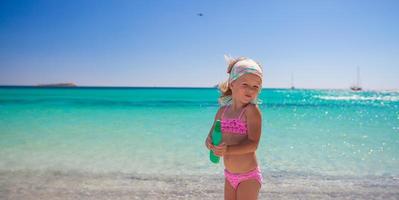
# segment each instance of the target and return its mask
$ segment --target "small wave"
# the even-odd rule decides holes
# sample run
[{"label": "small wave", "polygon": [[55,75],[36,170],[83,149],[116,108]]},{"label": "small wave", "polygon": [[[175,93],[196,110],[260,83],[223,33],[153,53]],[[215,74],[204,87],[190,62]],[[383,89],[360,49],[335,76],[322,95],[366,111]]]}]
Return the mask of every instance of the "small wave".
[{"label": "small wave", "polygon": [[397,96],[372,96],[368,97],[356,95],[353,95],[349,96],[315,96],[315,98],[326,100],[341,100],[346,101],[350,100],[365,101],[387,101],[394,102],[399,101],[399,97]]},{"label": "small wave", "polygon": [[218,106],[217,101],[198,101],[176,100],[172,100],[136,101],[111,100],[91,99],[64,99],[60,98],[58,99],[52,98],[54,99],[36,99],[32,100],[16,99],[10,99],[4,100],[0,99],[0,105],[16,104],[17,105],[37,104],[58,105],[65,105],[88,106],[128,106],[139,107],[154,106],[158,107],[179,106],[191,106],[212,107]]}]

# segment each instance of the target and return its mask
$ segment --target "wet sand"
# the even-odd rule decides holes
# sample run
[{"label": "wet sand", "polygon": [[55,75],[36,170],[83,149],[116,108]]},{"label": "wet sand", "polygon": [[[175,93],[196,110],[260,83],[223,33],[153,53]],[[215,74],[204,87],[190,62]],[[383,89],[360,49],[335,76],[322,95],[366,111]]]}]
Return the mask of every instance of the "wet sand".
[{"label": "wet sand", "polygon": [[[153,175],[114,173],[101,174],[74,172],[46,171],[0,171],[0,199],[23,199],[27,200],[46,199],[56,200],[73,199],[146,199],[152,200],[167,199],[191,199],[195,200],[212,199],[223,199],[223,175],[214,176],[208,175],[203,176],[197,175],[183,176]],[[325,176],[282,173],[273,173],[268,175],[264,172],[264,180],[259,199],[374,199],[399,199],[399,177],[386,176],[350,177]]]}]

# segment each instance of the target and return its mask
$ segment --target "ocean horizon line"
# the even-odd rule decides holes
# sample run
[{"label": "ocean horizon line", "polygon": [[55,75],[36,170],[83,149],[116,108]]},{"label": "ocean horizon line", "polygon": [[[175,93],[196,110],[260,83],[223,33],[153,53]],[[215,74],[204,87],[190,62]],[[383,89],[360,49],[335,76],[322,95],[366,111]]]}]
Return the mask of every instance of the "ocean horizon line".
[{"label": "ocean horizon line", "polygon": [[[50,86],[30,85],[0,85],[0,88],[35,88],[41,89],[39,88],[47,89],[51,88],[68,89],[96,89],[94,88],[103,89],[209,89],[218,88],[215,86],[208,86],[210,87],[202,86],[118,86],[96,85],[91,85],[69,86]],[[350,88],[315,88],[297,87],[294,89],[289,88],[291,87],[264,87],[261,89],[274,90],[349,90],[350,92]],[[363,89],[363,91],[399,91],[399,89]]]}]

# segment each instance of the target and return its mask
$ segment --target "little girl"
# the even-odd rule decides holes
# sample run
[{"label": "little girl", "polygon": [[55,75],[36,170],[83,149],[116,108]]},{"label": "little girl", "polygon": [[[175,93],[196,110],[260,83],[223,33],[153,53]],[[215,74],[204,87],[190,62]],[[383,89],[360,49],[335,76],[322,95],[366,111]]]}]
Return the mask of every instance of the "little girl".
[{"label": "little girl", "polygon": [[[225,177],[225,186],[224,193],[225,199],[250,200],[257,199],[263,178],[258,164],[255,152],[258,146],[261,134],[261,112],[257,105],[259,101],[258,97],[262,84],[262,70],[259,64],[249,58],[242,57],[235,59],[228,59],[228,66],[229,80],[219,86],[222,94],[219,100],[220,107],[216,114],[213,125],[206,139],[206,146],[209,150],[213,150],[216,156],[223,157],[225,169],[224,171]],[[216,120],[221,120],[221,128],[223,137],[221,145],[213,146],[211,136]]]}]

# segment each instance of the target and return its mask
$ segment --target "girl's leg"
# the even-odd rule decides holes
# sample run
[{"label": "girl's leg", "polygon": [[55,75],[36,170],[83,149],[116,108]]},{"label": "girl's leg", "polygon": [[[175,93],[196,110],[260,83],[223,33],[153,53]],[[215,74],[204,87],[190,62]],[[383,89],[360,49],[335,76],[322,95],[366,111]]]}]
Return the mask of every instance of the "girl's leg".
[{"label": "girl's leg", "polygon": [[227,181],[229,180],[225,179],[225,184],[224,195],[224,199],[227,200],[236,200],[236,192],[229,182]]},{"label": "girl's leg", "polygon": [[257,180],[253,179],[249,179],[240,183],[237,188],[237,192],[236,194],[237,200],[256,200],[258,199],[258,195],[261,187],[261,185]]}]

